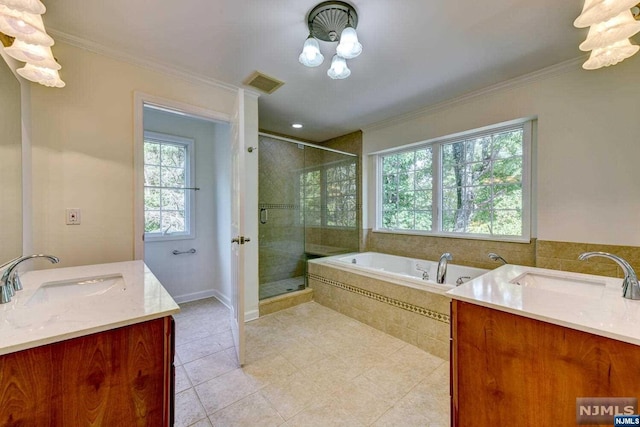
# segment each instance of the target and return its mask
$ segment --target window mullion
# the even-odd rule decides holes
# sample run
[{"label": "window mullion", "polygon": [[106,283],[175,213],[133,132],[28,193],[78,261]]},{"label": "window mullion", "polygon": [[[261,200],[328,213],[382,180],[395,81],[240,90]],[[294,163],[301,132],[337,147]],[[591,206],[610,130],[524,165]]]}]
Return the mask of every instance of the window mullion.
[{"label": "window mullion", "polygon": [[438,232],[442,230],[442,159],[441,150],[442,144],[438,143],[432,145],[432,219],[433,217],[431,232]]}]

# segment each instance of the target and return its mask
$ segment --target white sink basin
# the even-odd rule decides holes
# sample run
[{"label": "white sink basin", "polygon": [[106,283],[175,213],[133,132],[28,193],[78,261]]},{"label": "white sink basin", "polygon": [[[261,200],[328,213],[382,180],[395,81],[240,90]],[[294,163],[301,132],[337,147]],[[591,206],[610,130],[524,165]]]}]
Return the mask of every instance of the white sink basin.
[{"label": "white sink basin", "polygon": [[59,281],[55,281],[43,283],[24,305],[31,306],[48,303],[80,298],[89,298],[104,295],[108,293],[114,293],[121,292],[126,290],[126,284],[121,274],[110,274],[112,275],[97,276],[78,278]]},{"label": "white sink basin", "polygon": [[550,274],[535,273],[531,272],[527,272],[511,280],[510,283],[526,287],[545,290],[567,294],[597,297],[602,294],[606,286],[605,280],[578,277],[557,276]]}]

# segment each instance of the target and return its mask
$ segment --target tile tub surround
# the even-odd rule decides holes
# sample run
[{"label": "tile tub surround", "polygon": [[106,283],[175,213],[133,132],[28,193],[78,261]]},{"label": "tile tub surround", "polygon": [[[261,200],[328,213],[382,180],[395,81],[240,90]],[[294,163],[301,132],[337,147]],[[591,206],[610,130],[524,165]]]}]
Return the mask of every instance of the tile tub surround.
[{"label": "tile tub surround", "polygon": [[327,265],[312,260],[308,265],[308,282],[314,293],[314,301],[371,326],[444,359],[449,361],[449,326],[450,298],[445,295],[398,285]]},{"label": "tile tub surround", "polygon": [[619,256],[623,258],[631,264],[637,274],[640,274],[640,247],[632,246],[609,245],[585,243],[565,242],[548,241],[538,240],[536,246],[536,266],[542,268],[557,270],[622,278],[624,277],[622,270],[614,261],[599,257],[595,257],[585,261],[578,260],[578,256],[583,252],[596,251],[608,252]]},{"label": "tile tub surround", "polygon": [[[114,263],[32,271],[20,276],[24,289],[16,294],[9,303],[0,305],[0,354],[6,354],[68,339],[105,331],[171,315],[179,312],[179,307],[142,260]],[[101,276],[107,276],[121,274],[126,286],[126,290],[104,296],[80,297],[68,297],[61,301],[45,302],[31,306],[27,303],[43,283]]]},{"label": "tile tub surround", "polygon": [[490,269],[494,269],[502,265],[488,259],[487,254],[492,251],[502,256],[511,264],[537,267],[557,270],[622,278],[623,272],[613,261],[602,258],[592,258],[586,262],[577,260],[580,254],[589,251],[600,251],[607,252],[620,256],[629,262],[640,275],[640,246],[627,246],[572,242],[564,242],[532,239],[531,243],[519,243],[413,235],[375,232],[370,229],[363,231],[362,247],[369,251],[386,253],[395,255],[426,259],[438,259],[443,252],[450,252],[454,258],[453,262],[457,264]]}]

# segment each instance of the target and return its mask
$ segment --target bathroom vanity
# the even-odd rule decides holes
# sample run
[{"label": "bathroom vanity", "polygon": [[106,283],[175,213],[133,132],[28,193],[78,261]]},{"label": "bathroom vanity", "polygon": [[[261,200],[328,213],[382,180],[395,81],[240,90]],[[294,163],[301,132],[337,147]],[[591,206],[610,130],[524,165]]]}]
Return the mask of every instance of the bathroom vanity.
[{"label": "bathroom vanity", "polygon": [[526,267],[506,265],[449,292],[452,298],[451,339],[451,362],[452,426],[541,425],[576,426],[577,397],[623,397],[640,398],[640,307],[640,302],[621,298],[621,279],[570,273]]},{"label": "bathroom vanity", "polygon": [[171,315],[179,311],[178,306],[142,261],[127,262],[29,272],[22,277],[24,290],[16,293],[11,302],[0,307],[0,426],[28,425],[75,426],[85,425],[168,426],[173,425],[174,327]]}]

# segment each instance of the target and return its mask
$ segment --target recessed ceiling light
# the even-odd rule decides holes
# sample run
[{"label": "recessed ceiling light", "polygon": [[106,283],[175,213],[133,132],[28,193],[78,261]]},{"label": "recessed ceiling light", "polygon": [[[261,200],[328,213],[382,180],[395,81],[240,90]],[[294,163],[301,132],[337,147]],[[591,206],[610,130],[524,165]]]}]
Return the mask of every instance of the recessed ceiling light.
[{"label": "recessed ceiling light", "polygon": [[291,126],[296,129],[304,128],[303,127],[303,125],[299,123],[293,123]]}]

